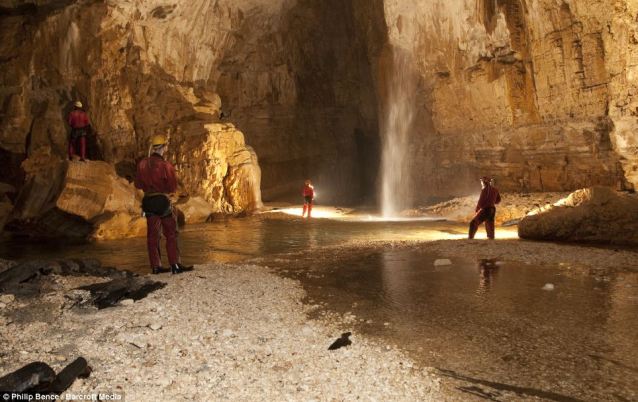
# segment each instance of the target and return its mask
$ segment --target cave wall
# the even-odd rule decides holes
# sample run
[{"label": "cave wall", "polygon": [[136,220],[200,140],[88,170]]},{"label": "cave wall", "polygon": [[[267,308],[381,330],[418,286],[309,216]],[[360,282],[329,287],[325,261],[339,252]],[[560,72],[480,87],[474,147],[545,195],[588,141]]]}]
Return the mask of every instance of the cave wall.
[{"label": "cave wall", "polygon": [[[234,26],[242,22],[242,7],[252,7],[252,1],[226,2],[198,1],[169,5],[159,1],[13,1],[0,4],[0,146],[5,171],[25,172],[24,165],[34,158],[44,165],[43,156],[52,167],[66,157],[68,129],[64,121],[73,100],[79,99],[86,105],[97,136],[91,157],[114,165],[119,175],[131,179],[138,160],[147,154],[149,138],[156,133],[168,133],[171,144],[169,157],[176,165],[180,177],[180,196],[202,196],[215,211],[234,214],[261,207],[260,174],[256,153],[245,142],[243,134],[229,121],[219,124],[220,98],[207,83],[214,75]],[[32,194],[21,194],[18,200],[38,198],[37,189],[28,184],[36,177],[17,179],[13,176],[0,178]],[[48,205],[39,214],[44,216]]]},{"label": "cave wall", "polygon": [[638,184],[636,172],[638,168],[635,101],[633,97],[636,90],[634,61],[636,53],[635,22],[637,2],[631,1],[558,0],[385,0],[384,5],[391,52],[398,50],[411,54],[420,78],[420,116],[411,149],[416,162],[417,200],[469,193],[478,186],[478,177],[485,174],[494,176],[501,189],[519,191],[548,191],[569,190],[599,184],[630,188]]},{"label": "cave wall", "polygon": [[[266,199],[297,198],[303,178],[312,178],[320,189],[321,201],[358,202],[375,195],[378,142],[375,89],[367,57],[368,36],[356,22],[352,2],[332,1],[193,0],[185,3],[154,0],[117,1],[22,1],[0,2],[1,21],[0,74],[0,148],[19,161],[44,148],[53,160],[65,157],[68,128],[63,121],[73,99],[84,101],[97,133],[98,158],[115,165],[120,175],[131,178],[136,161],[147,152],[148,139],[157,132],[169,133],[173,145],[170,156],[183,177],[183,194],[203,196],[221,212],[239,212],[247,206],[236,206],[226,184],[237,180],[226,176],[236,171],[259,188],[260,170],[255,161],[264,167],[261,188]],[[218,124],[231,124],[245,135],[245,153],[238,157],[216,139],[228,138]],[[217,144],[215,153],[201,149]],[[261,195],[256,193],[253,204],[259,204]]]},{"label": "cave wall", "polygon": [[378,147],[377,102],[373,74],[369,60],[374,49],[368,49],[368,27],[373,33],[385,30],[382,13],[376,13],[376,22],[359,16],[358,11],[381,6],[381,1],[369,2],[363,6],[341,0],[300,0],[288,5],[275,24],[265,25],[259,15],[247,16],[247,21],[236,34],[243,38],[227,51],[221,65],[218,88],[226,113],[241,126],[260,157],[263,172],[262,189],[265,199],[290,198],[298,201],[301,184],[305,178],[311,178],[317,188],[320,202],[362,202],[376,195],[376,179],[379,151]]},{"label": "cave wall", "polygon": [[63,117],[77,97],[86,103],[98,135],[99,158],[115,166],[119,176],[131,177],[136,161],[147,152],[148,137],[160,131],[171,135],[171,157],[182,175],[182,194],[201,196],[218,211],[233,213],[259,203],[259,194],[237,197],[236,191],[259,192],[259,177],[265,200],[297,198],[301,182],[309,176],[317,185],[320,202],[366,202],[377,194],[380,142],[397,52],[405,56],[405,65],[415,82],[415,120],[408,158],[414,164],[408,181],[416,203],[475,191],[479,175],[494,175],[502,190],[529,191],[569,190],[598,183],[629,188],[638,183],[635,83],[636,34],[635,29],[636,1],[558,0],[196,0],[185,2],[154,0],[0,0],[0,162],[12,175],[1,180],[19,188],[24,181],[19,164],[26,157],[61,159],[65,157],[67,129]]}]

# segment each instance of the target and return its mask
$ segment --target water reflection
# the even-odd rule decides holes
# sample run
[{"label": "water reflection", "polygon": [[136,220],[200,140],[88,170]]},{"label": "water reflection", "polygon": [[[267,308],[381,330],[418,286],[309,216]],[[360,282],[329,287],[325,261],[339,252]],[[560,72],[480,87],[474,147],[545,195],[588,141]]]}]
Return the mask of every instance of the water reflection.
[{"label": "water reflection", "polygon": [[[332,257],[310,258],[285,263],[285,269],[300,272],[298,276],[312,300],[327,302],[330,308],[343,313],[351,312],[364,320],[357,329],[390,344],[398,344],[427,366],[441,367],[496,386],[502,384],[527,396],[544,395],[560,395],[587,400],[605,400],[612,393],[628,400],[636,400],[638,378],[635,374],[638,351],[635,336],[638,329],[638,273],[625,272],[602,276],[594,271],[556,266],[538,266],[499,261],[494,259],[470,260],[455,256],[443,256],[452,260],[452,266],[436,267],[433,261],[442,257],[420,251],[386,250],[379,252]],[[545,283],[556,284],[552,293],[542,289]]]},{"label": "water reflection", "polygon": [[479,283],[476,293],[480,296],[485,296],[490,290],[492,285],[492,281],[496,276],[498,272],[498,267],[496,259],[481,259],[478,261]]}]

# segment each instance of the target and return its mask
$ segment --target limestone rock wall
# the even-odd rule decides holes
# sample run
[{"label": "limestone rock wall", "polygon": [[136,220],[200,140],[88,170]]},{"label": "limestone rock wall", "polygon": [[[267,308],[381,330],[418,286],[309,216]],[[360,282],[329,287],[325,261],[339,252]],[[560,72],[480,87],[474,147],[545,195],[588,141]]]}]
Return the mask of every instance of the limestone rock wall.
[{"label": "limestone rock wall", "polygon": [[[206,1],[178,2],[172,6],[160,1],[7,1],[0,3],[0,159],[4,169],[25,174],[25,169],[37,155],[49,154],[52,161],[61,161],[66,154],[68,128],[65,124],[65,117],[75,99],[81,100],[87,107],[96,136],[90,138],[90,159],[101,159],[114,166],[120,176],[132,179],[136,162],[147,154],[149,138],[156,133],[167,133],[172,141],[169,157],[177,165],[181,196],[205,196],[215,212],[234,214],[261,208],[259,165],[254,151],[244,143],[242,133],[234,130],[241,140],[226,148],[195,152],[211,144],[225,143],[224,133],[207,129],[220,118],[221,101],[213,84],[218,76],[217,67],[233,37],[232,32],[243,19],[243,11],[255,8],[255,1]],[[44,186],[50,191],[33,200],[33,190],[28,188],[35,179],[21,180],[17,184],[30,202],[55,197],[61,186]],[[192,180],[190,167],[206,165],[213,174]],[[58,162],[52,162],[49,181],[59,183],[61,172],[57,171]],[[276,12],[278,6],[271,1],[264,13]],[[212,196],[210,188],[216,188],[217,195]],[[24,218],[18,210],[16,219]]]},{"label": "limestone rock wall", "polygon": [[420,116],[416,126],[412,150],[422,190],[416,197],[422,199],[435,195],[447,196],[467,193],[478,185],[477,177],[484,174],[494,175],[502,190],[527,191],[563,191],[599,184],[628,188],[638,184],[636,173],[638,168],[635,102],[635,60],[637,48],[635,25],[638,4],[632,0],[610,1],[583,0],[385,0],[384,8],[388,29],[390,51],[402,51],[412,56],[412,64],[420,79]]},{"label": "limestone rock wall", "polygon": [[373,199],[377,192],[380,144],[397,54],[401,54],[404,72],[415,79],[414,123],[407,160],[411,161],[413,202],[469,194],[477,189],[479,175],[494,175],[502,191],[564,191],[599,184],[630,188],[638,183],[635,64],[637,41],[635,27],[638,4],[633,0],[200,0],[184,1],[144,0],[0,0],[0,163],[12,177],[0,179],[21,190],[29,161],[44,153],[61,159],[65,156],[67,129],[63,120],[73,100],[80,99],[87,105],[96,133],[93,157],[114,165],[118,176],[132,178],[136,161],[147,153],[148,138],[159,131],[171,136],[170,159],[176,163],[181,177],[181,196],[207,200],[214,212],[241,213],[261,205],[260,187],[265,199],[298,198],[300,185],[307,176],[316,182],[320,202],[360,202]]}]

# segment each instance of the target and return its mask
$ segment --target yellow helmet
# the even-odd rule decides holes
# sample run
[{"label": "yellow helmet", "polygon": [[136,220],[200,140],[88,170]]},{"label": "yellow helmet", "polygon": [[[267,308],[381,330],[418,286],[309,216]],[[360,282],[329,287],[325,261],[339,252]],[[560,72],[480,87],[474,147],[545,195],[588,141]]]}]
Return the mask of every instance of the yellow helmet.
[{"label": "yellow helmet", "polygon": [[159,134],[154,136],[153,136],[151,140],[151,145],[154,146],[166,145],[168,142],[167,138],[165,135]]},{"label": "yellow helmet", "polygon": [[75,101],[74,104],[74,106],[78,108],[82,108],[83,106],[82,102],[80,101]]}]

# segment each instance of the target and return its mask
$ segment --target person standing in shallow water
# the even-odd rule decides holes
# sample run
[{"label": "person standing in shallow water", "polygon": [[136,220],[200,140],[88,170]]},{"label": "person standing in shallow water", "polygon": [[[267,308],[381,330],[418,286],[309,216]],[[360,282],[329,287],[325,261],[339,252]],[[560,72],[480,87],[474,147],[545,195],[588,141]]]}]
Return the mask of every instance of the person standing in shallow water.
[{"label": "person standing in shallow water", "polygon": [[68,122],[71,128],[68,152],[69,160],[73,160],[73,156],[79,156],[81,161],[85,161],[86,159],[87,136],[90,129],[90,122],[87,114],[83,109],[83,105],[79,100],[74,103],[74,109],[69,113]]},{"label": "person standing in shallow water", "polygon": [[311,218],[311,212],[313,207],[314,197],[315,196],[314,192],[314,188],[311,183],[311,182],[308,178],[305,182],[304,187],[302,191],[302,194],[304,198],[304,202],[302,216],[303,218],[307,211],[307,218]]},{"label": "person standing in shallow water", "polygon": [[177,234],[177,221],[173,211],[169,195],[175,193],[177,186],[175,167],[163,158],[168,146],[167,138],[162,135],[157,135],[152,138],[150,156],[140,161],[137,167],[137,172],[135,180],[135,186],[144,191],[144,197],[142,201],[142,209],[147,221],[147,244],[152,273],[157,274],[169,271],[161,266],[160,246],[161,232],[166,239],[166,246],[171,274],[177,274],[192,270],[192,266],[183,266],[180,262]]},{"label": "person standing in shallow water", "polygon": [[495,205],[500,203],[501,199],[499,191],[493,185],[493,179],[486,176],[480,178],[482,189],[475,211],[476,213],[469,226],[469,239],[473,239],[480,225],[481,225],[484,221],[488,239],[495,239],[495,219],[496,209]]}]

